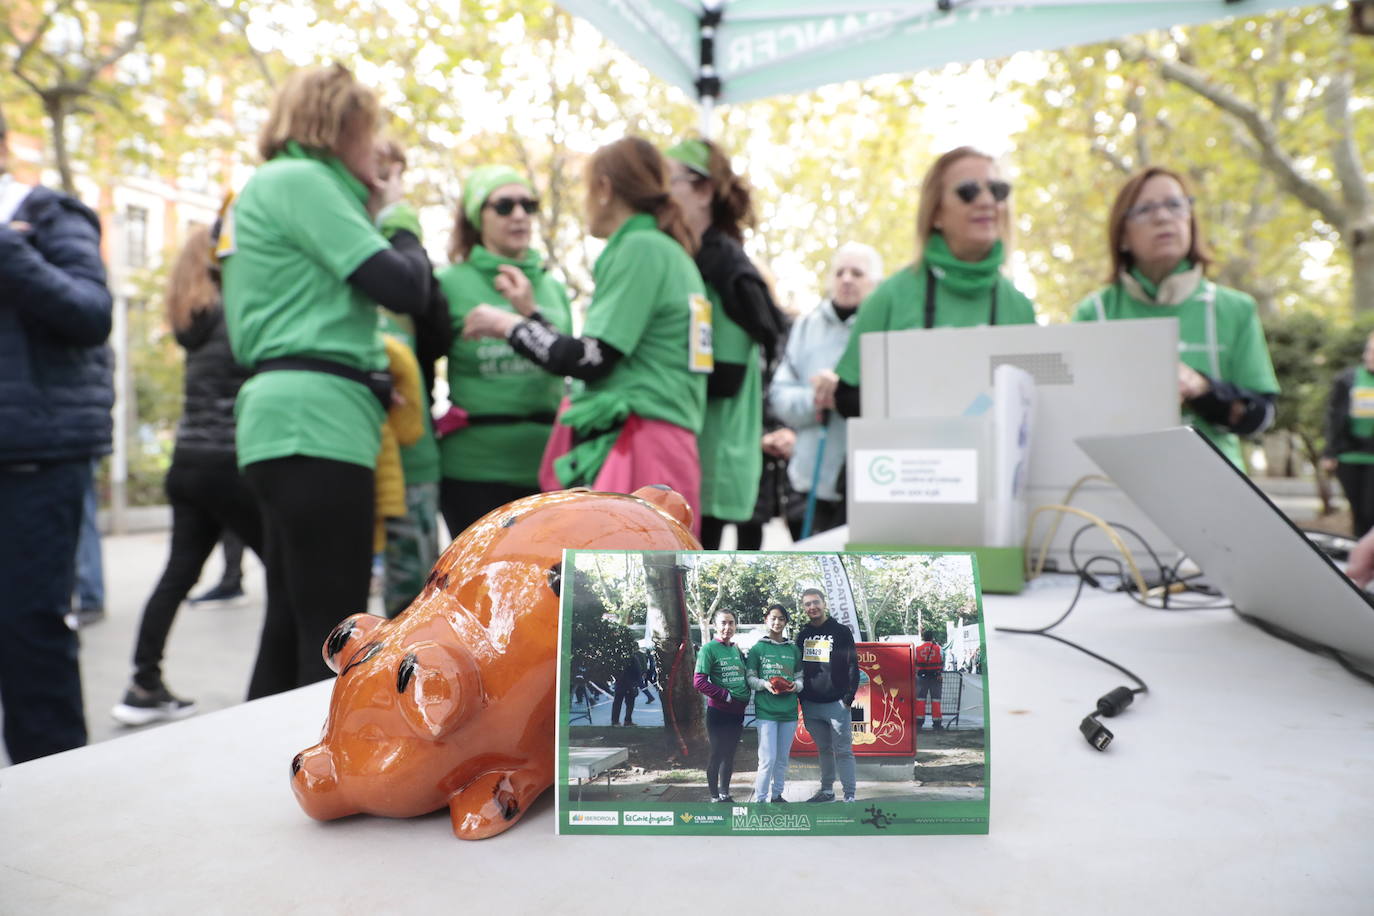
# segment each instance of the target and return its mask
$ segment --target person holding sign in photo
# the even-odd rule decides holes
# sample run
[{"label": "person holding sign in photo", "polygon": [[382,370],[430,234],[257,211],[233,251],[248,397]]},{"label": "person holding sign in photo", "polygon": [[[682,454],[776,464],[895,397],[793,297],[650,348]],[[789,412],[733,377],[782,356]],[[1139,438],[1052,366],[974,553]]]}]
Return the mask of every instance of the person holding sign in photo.
[{"label": "person holding sign in photo", "polygon": [[732,610],[717,610],[714,620],[715,638],[704,646],[698,654],[694,677],[694,688],[707,697],[706,721],[710,748],[707,770],[707,782],[712,802],[733,802],[730,791],[735,756],[744,726],[744,715],[751,693],[747,681],[747,669],[744,655],[732,641],[737,627],[736,615]]},{"label": "person holding sign in photo", "polygon": [[666,485],[679,492],[693,509],[693,534],[701,531],[700,474],[697,438],[704,424],[707,378],[713,370],[710,303],[692,256],[696,243],[669,191],[669,168],[662,154],[643,138],[628,137],[596,150],[587,167],[586,216],[591,235],[608,240],[592,271],[596,287],[581,338],[565,335],[536,309],[527,277],[513,272],[506,296],[519,315],[488,305],[475,306],[464,319],[464,339],[505,338],[515,351],[553,374],[570,376],[585,383],[558,420],[545,451],[538,482],[546,491],[585,485],[601,491],[629,493],[644,485]]},{"label": "person holding sign in photo", "polygon": [[783,793],[792,743],[798,720],[798,702],[795,694],[800,691],[801,652],[797,645],[786,639],[784,633],[791,617],[781,604],[771,604],[765,617],[766,633],[751,649],[746,659],[748,685],[754,690],[755,711],[758,736],[758,769],[752,802],[784,802]]},{"label": "person holding sign in photo", "polygon": [[833,788],[837,773],[843,790],[843,801],[852,802],[856,796],[855,761],[852,746],[852,717],[850,711],[859,683],[859,670],[856,646],[851,630],[828,614],[825,598],[820,589],[808,588],[802,592],[802,607],[809,621],[798,632],[795,642],[801,653],[802,673],[801,708],[807,730],[816,745],[820,770],[820,787],[808,802],[830,802],[835,800]]}]

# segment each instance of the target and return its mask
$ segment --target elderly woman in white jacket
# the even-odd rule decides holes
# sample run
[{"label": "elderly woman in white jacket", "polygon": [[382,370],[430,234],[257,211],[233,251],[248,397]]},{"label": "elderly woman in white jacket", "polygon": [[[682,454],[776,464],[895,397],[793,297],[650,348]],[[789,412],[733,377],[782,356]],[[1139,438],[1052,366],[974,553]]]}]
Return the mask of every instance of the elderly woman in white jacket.
[{"label": "elderly woman in white jacket", "polygon": [[[817,456],[821,445],[822,415],[815,405],[814,380],[817,373],[832,369],[846,349],[857,308],[882,279],[882,261],[875,249],[861,243],[849,242],[838,248],[831,263],[829,297],[795,323],[769,389],[770,406],[778,419],[796,432],[797,438],[787,473],[792,486],[804,498],[808,498],[815,480],[816,497],[811,533],[817,533],[846,523],[845,495],[841,479],[846,454],[845,419],[832,410],[824,413],[827,432],[818,477],[816,473]],[[789,514],[789,524],[794,540],[802,536],[803,518]]]}]

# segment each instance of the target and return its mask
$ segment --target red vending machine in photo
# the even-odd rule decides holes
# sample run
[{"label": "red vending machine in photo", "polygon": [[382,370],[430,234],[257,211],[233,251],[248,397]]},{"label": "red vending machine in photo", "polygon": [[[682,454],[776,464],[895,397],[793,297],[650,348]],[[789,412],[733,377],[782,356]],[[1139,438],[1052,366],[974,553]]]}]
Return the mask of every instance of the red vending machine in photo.
[{"label": "red vending machine in photo", "polygon": [[[860,642],[857,647],[861,684],[852,707],[853,749],[857,757],[913,756],[916,752],[914,720],[915,674],[914,647],[908,643]],[[791,753],[795,757],[816,756],[815,745],[803,722],[799,722]]]}]

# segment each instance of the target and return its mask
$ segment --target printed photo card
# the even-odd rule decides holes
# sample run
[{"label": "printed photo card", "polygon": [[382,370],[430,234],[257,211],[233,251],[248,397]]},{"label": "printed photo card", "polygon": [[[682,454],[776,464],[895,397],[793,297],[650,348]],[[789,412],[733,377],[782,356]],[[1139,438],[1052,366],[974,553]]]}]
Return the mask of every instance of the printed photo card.
[{"label": "printed photo card", "polygon": [[716,835],[863,835],[987,833],[989,811],[986,658],[981,595],[975,558],[967,553],[634,552],[566,551],[561,582],[557,823],[561,834]]}]

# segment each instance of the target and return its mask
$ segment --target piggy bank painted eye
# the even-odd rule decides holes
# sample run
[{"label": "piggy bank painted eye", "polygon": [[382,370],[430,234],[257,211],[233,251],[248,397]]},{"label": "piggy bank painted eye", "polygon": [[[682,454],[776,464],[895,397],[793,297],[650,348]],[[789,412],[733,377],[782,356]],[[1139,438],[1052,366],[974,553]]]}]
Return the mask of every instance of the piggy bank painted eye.
[{"label": "piggy bank painted eye", "polygon": [[407,724],[421,737],[438,738],[450,733],[485,704],[480,677],[473,657],[463,647],[426,642],[414,645],[403,657],[397,668],[396,687],[400,696],[399,709]]},{"label": "piggy bank painted eye", "polygon": [[367,644],[370,636],[377,626],[384,622],[382,618],[366,613],[360,613],[347,618],[335,627],[326,640],[322,648],[322,656],[327,666],[336,674],[348,665],[354,655]]}]

